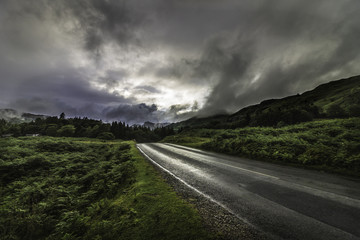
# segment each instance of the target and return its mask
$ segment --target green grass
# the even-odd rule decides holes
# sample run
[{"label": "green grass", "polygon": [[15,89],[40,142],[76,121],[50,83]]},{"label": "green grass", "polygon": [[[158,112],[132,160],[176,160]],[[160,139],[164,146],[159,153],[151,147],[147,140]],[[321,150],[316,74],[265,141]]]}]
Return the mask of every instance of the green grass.
[{"label": "green grass", "polygon": [[92,139],[39,137],[41,138],[20,138],[0,139],[0,239],[208,239],[212,237],[204,230],[201,218],[193,207],[179,198],[165,182],[161,179],[156,171],[140,154],[136,148],[134,142],[128,141],[105,141]]},{"label": "green grass", "polygon": [[136,148],[133,143],[131,151],[134,157],[137,170],[136,182],[127,194],[122,196],[115,201],[115,205],[126,206],[133,209],[137,216],[135,221],[137,224],[131,229],[124,232],[124,237],[128,239],[209,239],[210,235],[204,230],[201,220],[197,212],[193,207],[177,196],[158,174],[153,167],[144,161],[143,157]]},{"label": "green grass", "polygon": [[[206,143],[210,142],[211,140],[211,138],[203,137],[191,136],[187,136],[183,134],[184,135],[175,135],[166,137],[165,139],[160,142],[168,142],[182,145],[195,148],[200,148]],[[199,130],[192,130],[192,132],[199,132]]]},{"label": "green grass", "polygon": [[321,120],[278,128],[268,127],[250,127],[234,129],[199,129],[186,131],[174,136],[167,137],[161,142],[169,142],[208,150],[223,153],[245,157],[253,159],[269,161],[322,170],[355,176],[360,176],[360,118],[350,118],[345,119]]}]

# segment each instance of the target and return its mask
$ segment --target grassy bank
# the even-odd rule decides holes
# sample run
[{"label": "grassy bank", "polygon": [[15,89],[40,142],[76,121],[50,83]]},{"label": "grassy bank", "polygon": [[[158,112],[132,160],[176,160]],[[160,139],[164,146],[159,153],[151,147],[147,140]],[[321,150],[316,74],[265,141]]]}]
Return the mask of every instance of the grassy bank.
[{"label": "grassy bank", "polygon": [[111,141],[104,141],[91,139],[80,139],[42,137],[38,138],[20,138],[0,139],[0,239],[206,239],[211,238],[204,229],[200,218],[194,208],[177,197],[167,184],[159,177],[157,173],[142,157],[135,147],[135,142]]},{"label": "grassy bank", "polygon": [[193,147],[234,155],[256,159],[277,162],[294,165],[301,166],[350,175],[360,176],[360,118],[343,119],[322,120],[277,128],[267,127],[251,127],[223,130],[225,129],[197,129],[189,131],[185,131],[177,135],[167,137],[162,141]]}]

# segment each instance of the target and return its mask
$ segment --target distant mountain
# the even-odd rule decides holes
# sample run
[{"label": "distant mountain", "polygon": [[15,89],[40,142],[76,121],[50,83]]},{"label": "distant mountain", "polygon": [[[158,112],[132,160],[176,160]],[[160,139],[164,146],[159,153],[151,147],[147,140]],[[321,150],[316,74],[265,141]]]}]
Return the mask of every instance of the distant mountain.
[{"label": "distant mountain", "polygon": [[334,81],[321,85],[310,91],[280,99],[272,99],[266,100],[258,104],[246,107],[231,115],[222,115],[203,118],[192,118],[182,122],[176,123],[172,125],[175,129],[186,128],[232,128],[248,126],[277,126],[293,124],[300,122],[310,121],[315,118],[331,118],[351,116],[360,116],[360,76],[355,76],[350,78]]},{"label": "distant mountain", "polygon": [[13,109],[0,109],[0,119],[3,119],[9,122],[16,123],[26,122],[30,122],[35,120],[38,118],[44,119],[45,118],[49,116],[35,114],[29,113],[23,113]]}]

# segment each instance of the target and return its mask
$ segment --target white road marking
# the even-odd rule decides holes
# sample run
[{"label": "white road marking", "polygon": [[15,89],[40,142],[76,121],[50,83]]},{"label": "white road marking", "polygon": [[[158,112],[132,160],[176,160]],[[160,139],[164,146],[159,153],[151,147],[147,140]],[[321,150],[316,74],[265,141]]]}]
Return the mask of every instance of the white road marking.
[{"label": "white road marking", "polygon": [[277,177],[276,177],[266,174],[254,171],[239,167],[236,167],[228,164],[222,163],[217,163],[215,164],[219,164],[233,168],[239,169],[240,170],[249,172],[260,175],[276,179],[281,179]]},{"label": "white road marking", "polygon": [[[226,166],[232,168],[238,169],[244,171],[252,173],[259,175],[266,176],[264,177],[269,177],[275,179],[280,179],[280,178],[266,174],[259,172],[243,168],[230,165],[230,164],[223,163],[210,160],[206,160],[204,161],[210,162],[214,164],[216,164]],[[188,150],[182,149],[179,150],[181,151],[188,152]],[[201,154],[199,153],[194,153],[197,154]],[[173,146],[170,147],[174,148]],[[204,158],[201,159],[204,160]],[[168,144],[163,144],[166,145]],[[179,149],[178,147],[177,149]],[[193,152],[192,154],[194,154]]]},{"label": "white road marking", "polygon": [[177,176],[173,173],[158,163],[149,156],[138,146],[137,145],[138,150],[147,158],[154,164],[160,168],[185,185],[197,193],[213,202],[214,203],[218,205],[236,217],[243,222],[251,226],[256,229],[258,229],[258,227],[257,227],[252,224],[247,220],[234,213],[233,211],[223,204],[214,199],[210,196],[202,192],[185,181]]},{"label": "white road marking", "polygon": [[[335,201],[353,207],[360,208],[360,200],[343,195],[308,186],[294,182],[291,182],[283,180],[281,178],[262,173],[247,169],[230,165],[225,163],[217,162],[210,160],[205,160],[205,158],[202,158],[202,161],[210,162],[216,164],[238,169],[240,170],[249,172],[278,180],[275,184],[281,185],[285,187],[289,187],[290,186],[294,189],[311,194],[312,195]],[[168,147],[169,149],[174,148],[186,153],[193,150],[192,148],[184,147],[182,146],[178,147],[174,144],[161,144]],[[193,154],[202,155],[202,151],[197,149],[193,149],[197,151],[191,153]],[[206,156],[207,159],[210,156]]]},{"label": "white road marking", "polygon": [[[148,155],[137,145],[138,150],[151,162],[183,184],[202,196],[221,207],[228,212],[236,217],[243,222],[247,224],[255,229],[259,230],[262,232],[272,235],[272,233],[267,231],[262,230],[260,226],[256,226],[251,223],[245,218],[241,217],[232,211],[230,208],[214,199],[209,195],[200,191],[200,190],[194,187],[158,163],[154,160]],[[283,208],[292,213],[312,221],[314,221],[318,224],[320,224],[321,228],[327,227],[337,231],[342,234],[344,234],[352,239],[356,239],[355,235],[345,231],[338,227],[330,225],[317,219],[303,214],[291,209],[285,207],[275,202],[271,201],[273,205]],[[239,169],[257,173],[257,172],[247,169],[239,168]],[[225,163],[219,163],[230,167],[234,167]],[[280,182],[285,182],[279,178],[278,178]],[[342,238],[335,238],[340,240]],[[262,198],[259,194],[258,197]],[[272,177],[274,176],[266,175]],[[302,225],[304,223],[301,223],[301,227]],[[312,224],[308,226],[313,226]],[[270,201],[265,199],[263,200]],[[259,174],[263,175],[262,173]]]}]

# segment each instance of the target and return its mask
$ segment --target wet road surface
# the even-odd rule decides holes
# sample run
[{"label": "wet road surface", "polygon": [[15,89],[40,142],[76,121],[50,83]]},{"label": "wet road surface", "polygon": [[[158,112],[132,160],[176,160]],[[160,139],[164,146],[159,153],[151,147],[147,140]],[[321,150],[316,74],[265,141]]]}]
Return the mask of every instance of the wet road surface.
[{"label": "wet road surface", "polygon": [[138,149],[154,164],[166,171],[191,189],[206,197],[235,215],[244,222],[267,234],[270,239],[360,239],[360,180],[313,171],[278,165],[208,152],[172,144],[150,143],[137,145]]}]

